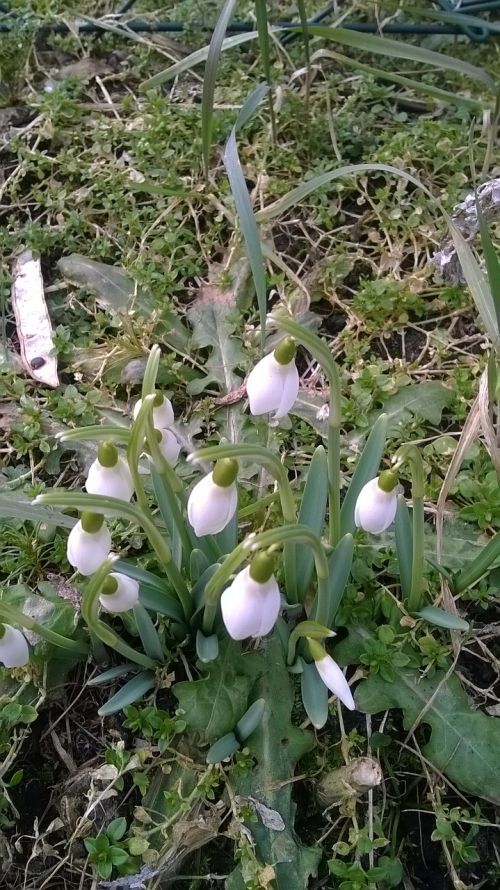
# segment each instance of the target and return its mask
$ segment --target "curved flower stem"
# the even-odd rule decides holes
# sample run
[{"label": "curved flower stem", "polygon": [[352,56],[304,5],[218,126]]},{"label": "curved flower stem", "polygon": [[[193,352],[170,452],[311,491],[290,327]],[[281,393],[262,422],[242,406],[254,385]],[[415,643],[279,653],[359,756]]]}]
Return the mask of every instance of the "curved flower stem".
[{"label": "curved flower stem", "polygon": [[141,396],[143,400],[149,395],[154,393],[161,355],[161,351],[158,344],[154,344],[150,349],[144,373],[142,385]]},{"label": "curved flower stem", "polygon": [[104,622],[99,617],[98,611],[99,607],[98,597],[105,579],[112,569],[116,559],[108,559],[92,577],[84,593],[82,601],[82,616],[87,624],[90,632],[108,646],[114,649],[127,659],[136,663],[146,668],[153,669],[157,666],[155,661],[142,653],[140,653],[123,641],[121,637]]},{"label": "curved flower stem", "polygon": [[77,654],[88,655],[88,645],[83,642],[71,639],[43,626],[35,620],[13,607],[4,603],[0,603],[0,621],[16,624],[37,634],[49,643]]},{"label": "curved flower stem", "polygon": [[400,465],[406,462],[410,466],[412,478],[412,564],[410,588],[407,606],[410,613],[418,611],[421,605],[424,562],[424,476],[423,462],[420,451],[415,445],[404,445],[396,452],[395,463]]},{"label": "curved flower stem", "polygon": [[66,431],[56,434],[57,439],[64,442],[71,441],[104,441],[123,442],[128,443],[131,435],[131,430],[127,427],[110,424],[104,424],[102,425],[93,425],[86,427]]},{"label": "curved flower stem", "polygon": [[205,607],[203,619],[203,632],[208,636],[213,630],[213,625],[221,592],[231,576],[248,557],[256,550],[285,545],[290,542],[309,544],[313,550],[318,582],[318,604],[325,596],[325,586],[329,574],[327,558],[320,540],[306,525],[291,524],[267,531],[250,535],[228,555],[222,564],[211,577],[205,589]]},{"label": "curved flower stem", "polygon": [[339,374],[337,365],[331,354],[327,345],[315,334],[287,317],[276,316],[273,320],[277,327],[294,337],[297,342],[304,346],[319,363],[328,379],[329,389],[328,456],[329,518],[329,536],[330,544],[334,547],[339,542],[341,532],[340,517],[340,489],[341,485],[340,470],[340,438],[341,416],[341,394]]},{"label": "curved flower stem", "polygon": [[173,562],[170,549],[160,532],[148,514],[138,506],[118,499],[99,495],[93,495],[86,493],[54,490],[40,495],[35,499],[35,503],[57,506],[119,517],[142,527],[178,597],[181,603],[186,618],[190,618],[192,611],[191,598],[187,587],[181,574]]},{"label": "curved flower stem", "polygon": [[221,458],[233,458],[237,459],[246,458],[265,465],[270,470],[277,482],[280,496],[283,517],[286,523],[292,523],[296,521],[296,509],[294,497],[286,470],[279,458],[263,446],[239,444],[237,445],[219,445],[197,450],[190,457],[190,461],[207,460],[217,460]]},{"label": "curved flower stem", "polygon": [[140,455],[143,449],[148,419],[151,417],[155,397],[153,393],[145,396],[133,426],[127,448],[127,460],[134,485],[134,487],[138,502],[142,509],[149,512],[149,504],[138,468]]},{"label": "curved flower stem", "polygon": [[153,461],[157,470],[166,480],[171,490],[183,501],[186,499],[182,497],[184,491],[184,487],[182,481],[162,454],[156,437],[151,415],[147,418],[146,429],[146,435],[148,447]]}]

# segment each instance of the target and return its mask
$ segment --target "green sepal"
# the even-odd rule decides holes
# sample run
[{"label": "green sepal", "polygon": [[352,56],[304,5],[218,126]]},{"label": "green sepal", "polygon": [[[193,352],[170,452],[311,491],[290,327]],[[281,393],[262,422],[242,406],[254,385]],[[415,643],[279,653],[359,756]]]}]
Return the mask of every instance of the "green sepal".
[{"label": "green sepal", "polygon": [[263,717],[266,707],[266,703],[263,698],[259,698],[251,705],[236,725],[234,732],[235,736],[242,743],[252,734],[259,725]]},{"label": "green sepal", "polygon": [[231,756],[240,748],[240,744],[233,732],[229,732],[212,745],[207,753],[206,760],[207,764],[215,764]]},{"label": "green sepal", "polygon": [[156,683],[156,678],[154,674],[150,672],[142,672],[129,681],[98,710],[98,715],[102,717],[116,713],[144,696]]},{"label": "green sepal", "polygon": [[213,634],[209,636],[204,635],[201,630],[198,630],[196,637],[196,650],[198,658],[204,663],[208,663],[215,660],[219,654],[219,641],[217,635]]},{"label": "green sepal", "polygon": [[426,606],[416,613],[416,616],[427,621],[430,624],[450,630],[461,631],[469,631],[469,624],[463,619],[437,607],[431,606]]},{"label": "green sepal", "polygon": [[318,729],[322,728],[326,723],[328,716],[328,691],[319,674],[314,663],[309,663],[303,662],[303,668],[301,676],[301,695],[304,708],[314,727]]}]

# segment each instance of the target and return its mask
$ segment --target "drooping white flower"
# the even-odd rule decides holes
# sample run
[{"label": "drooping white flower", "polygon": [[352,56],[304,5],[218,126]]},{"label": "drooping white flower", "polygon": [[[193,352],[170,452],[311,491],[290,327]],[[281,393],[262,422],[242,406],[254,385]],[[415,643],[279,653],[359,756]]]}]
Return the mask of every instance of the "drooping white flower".
[{"label": "drooping white flower", "polygon": [[355,523],[357,527],[373,534],[380,534],[390,526],[394,520],[397,508],[397,477],[389,470],[365,484],[358,496],[355,508]]},{"label": "drooping white flower", "polygon": [[15,668],[20,667],[28,663],[29,659],[29,648],[26,639],[21,631],[7,624],[4,624],[0,626],[0,662],[7,668]]},{"label": "drooping white flower", "polygon": [[85,484],[86,491],[92,494],[98,494],[129,502],[134,492],[134,487],[131,474],[126,460],[118,454],[117,450],[113,444],[108,442],[104,442],[99,445],[97,458],[90,466]]},{"label": "drooping white flower", "polygon": [[228,524],[236,512],[238,499],[236,480],[238,466],[236,461],[232,459],[222,459],[217,462],[212,472],[207,475],[195,485],[190,494],[187,506],[188,519],[198,537],[221,532]]},{"label": "drooping white flower", "polygon": [[281,605],[281,597],[279,588],[273,573],[273,561],[265,554],[258,554],[249,566],[238,573],[231,584],[221,595],[221,608],[224,624],[230,636],[235,640],[241,640],[250,637],[259,637],[264,636],[271,631],[277,620]]},{"label": "drooping white flower", "polygon": [[80,520],[72,529],[67,540],[67,557],[70,564],[84,576],[88,576],[96,572],[108,556],[111,548],[111,536],[102,516],[90,513],[83,513]]},{"label": "drooping white flower", "polygon": [[167,428],[159,430],[161,437],[158,443],[160,451],[167,462],[172,466],[177,462],[181,448],[181,445],[173,432]]},{"label": "drooping white flower", "polygon": [[292,338],[285,338],[274,351],[261,359],[249,374],[246,385],[250,411],[254,415],[259,415],[274,412],[273,419],[277,420],[286,415],[293,405],[297,397],[299,388],[299,377],[295,361],[296,346]]},{"label": "drooping white flower", "polygon": [[120,613],[125,612],[132,608],[138,602],[139,596],[139,586],[138,582],[121,573],[110,573],[107,577],[102,590],[99,600],[102,608],[111,613]]},{"label": "drooping white flower", "polygon": [[[174,414],[172,405],[169,399],[162,394],[157,392],[153,407],[153,423],[155,428],[161,430],[170,428],[174,422]],[[142,398],[135,405],[133,411],[133,418],[136,419],[142,404]]]},{"label": "drooping white flower", "polygon": [[325,651],[323,657],[315,661],[316,668],[323,682],[332,693],[336,695],[345,706],[350,710],[355,710],[355,703],[348,683],[341,669],[331,656],[330,657]]}]

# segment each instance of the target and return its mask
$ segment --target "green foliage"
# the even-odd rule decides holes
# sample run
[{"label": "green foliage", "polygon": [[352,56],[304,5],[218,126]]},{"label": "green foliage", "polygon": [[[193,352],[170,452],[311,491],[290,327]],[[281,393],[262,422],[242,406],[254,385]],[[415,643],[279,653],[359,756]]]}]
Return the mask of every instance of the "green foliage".
[{"label": "green foliage", "polygon": [[146,739],[154,741],[158,745],[160,753],[163,753],[170,743],[174,735],[181,733],[186,729],[186,721],[176,717],[172,717],[165,711],[153,706],[138,708],[129,705],[125,710],[125,719],[123,726]]},{"label": "green foliage", "polygon": [[110,878],[114,867],[120,875],[133,874],[138,866],[137,862],[130,854],[123,839],[127,829],[127,823],[125,817],[118,817],[109,823],[104,834],[84,839],[84,844],[90,859],[96,870],[99,877],[105,880]]}]

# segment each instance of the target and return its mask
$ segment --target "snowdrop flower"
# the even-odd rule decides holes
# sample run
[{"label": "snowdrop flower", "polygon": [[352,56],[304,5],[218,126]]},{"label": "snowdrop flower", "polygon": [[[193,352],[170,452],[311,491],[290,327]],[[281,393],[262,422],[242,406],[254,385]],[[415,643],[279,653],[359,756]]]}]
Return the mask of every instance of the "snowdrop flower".
[{"label": "snowdrop flower", "polygon": [[99,599],[101,605],[104,610],[113,613],[120,613],[125,612],[132,608],[138,602],[139,596],[139,586],[138,582],[121,573],[110,573],[105,579]]},{"label": "snowdrop flower", "polygon": [[128,502],[134,493],[134,487],[131,474],[126,460],[118,454],[116,447],[110,442],[103,442],[99,445],[97,458],[91,465],[88,472],[85,488],[89,493],[111,497]]},{"label": "snowdrop flower", "polygon": [[160,451],[164,458],[171,466],[175,465],[178,459],[181,448],[181,445],[173,432],[168,429],[162,429],[160,430],[156,430],[158,437],[158,443]]},{"label": "snowdrop flower", "polygon": [[28,663],[29,659],[29,650],[27,641],[22,632],[8,624],[0,624],[0,662],[7,668],[15,668],[20,667]]},{"label": "snowdrop flower", "polygon": [[278,618],[281,604],[280,590],[273,573],[274,567],[274,559],[266,553],[259,553],[253,559],[250,565],[238,573],[229,587],[221,595],[221,608],[224,624],[230,636],[235,640],[241,640],[250,637],[259,637],[264,636],[271,631]]},{"label": "snowdrop flower", "polygon": [[88,576],[96,572],[109,555],[111,544],[111,535],[101,515],[83,512],[80,521],[72,528],[67,541],[67,557],[70,564],[84,576]]},{"label": "snowdrop flower", "polygon": [[259,415],[274,412],[273,420],[278,420],[288,413],[297,398],[299,387],[299,377],[295,362],[296,347],[294,339],[289,337],[282,340],[275,350],[260,360],[250,373],[246,383],[250,409],[252,415]]},{"label": "snowdrop flower", "polygon": [[330,655],[328,655],[321,644],[308,638],[308,643],[311,654],[314,659],[315,666],[323,682],[332,693],[337,696],[344,705],[350,710],[355,710],[355,703],[348,683],[341,669]]},{"label": "snowdrop flower", "polygon": [[361,490],[358,496],[355,508],[355,523],[357,527],[373,534],[379,534],[386,530],[393,522],[396,514],[397,504],[397,476],[390,469],[381,473],[379,477],[370,480]]},{"label": "snowdrop flower", "polygon": [[236,460],[228,458],[218,460],[213,471],[206,476],[194,486],[189,497],[187,507],[188,519],[198,537],[221,532],[228,524],[236,512],[238,499],[236,481],[238,466]]},{"label": "snowdrop flower", "polygon": [[[174,414],[172,405],[169,399],[165,397],[162,393],[157,392],[153,405],[153,423],[155,428],[161,430],[168,429],[174,424]],[[135,421],[142,405],[142,398],[135,405],[133,411],[133,418]]]}]

